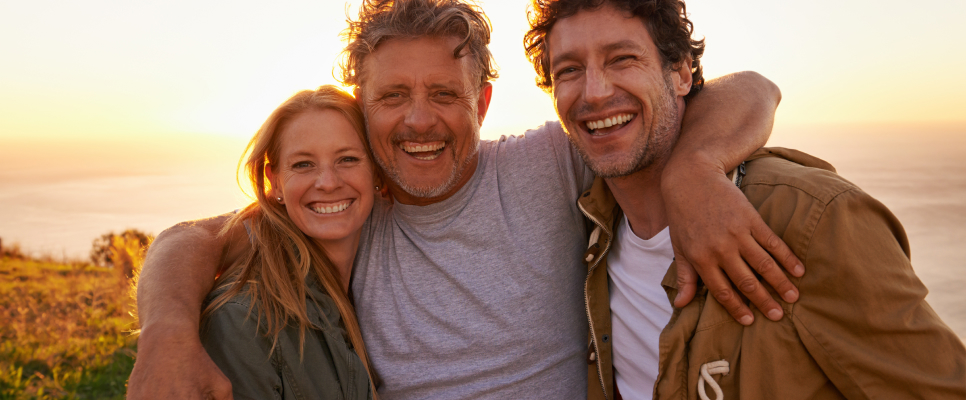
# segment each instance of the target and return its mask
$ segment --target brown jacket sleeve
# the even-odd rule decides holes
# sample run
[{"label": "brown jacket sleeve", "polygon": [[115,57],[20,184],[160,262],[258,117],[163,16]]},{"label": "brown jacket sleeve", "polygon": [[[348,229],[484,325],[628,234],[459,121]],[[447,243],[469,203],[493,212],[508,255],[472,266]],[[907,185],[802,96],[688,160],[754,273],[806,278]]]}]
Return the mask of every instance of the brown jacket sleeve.
[{"label": "brown jacket sleeve", "polygon": [[838,194],[815,214],[812,232],[804,236],[806,274],[800,282],[801,299],[793,305],[792,320],[809,352],[838,389],[849,399],[919,398],[932,399],[966,399],[966,352],[961,341],[941,320],[924,299],[928,291],[915,274],[910,262],[908,241],[900,223],[886,207],[859,189],[855,188]]}]

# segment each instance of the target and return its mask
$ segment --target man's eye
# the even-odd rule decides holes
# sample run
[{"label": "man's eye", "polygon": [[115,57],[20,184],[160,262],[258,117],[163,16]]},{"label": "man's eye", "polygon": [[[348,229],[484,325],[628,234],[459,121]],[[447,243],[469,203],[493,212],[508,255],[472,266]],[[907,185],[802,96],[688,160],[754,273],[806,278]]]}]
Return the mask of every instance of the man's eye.
[{"label": "man's eye", "polygon": [[559,79],[560,78],[564,77],[577,71],[577,68],[573,67],[564,67],[566,68],[562,68],[555,73],[554,77]]},{"label": "man's eye", "polygon": [[455,92],[449,91],[441,91],[433,93],[434,100],[440,102],[444,102],[448,103],[454,101],[458,97]]},{"label": "man's eye", "polygon": [[385,104],[392,105],[401,104],[405,99],[406,95],[401,92],[391,92],[383,95],[378,99]]}]

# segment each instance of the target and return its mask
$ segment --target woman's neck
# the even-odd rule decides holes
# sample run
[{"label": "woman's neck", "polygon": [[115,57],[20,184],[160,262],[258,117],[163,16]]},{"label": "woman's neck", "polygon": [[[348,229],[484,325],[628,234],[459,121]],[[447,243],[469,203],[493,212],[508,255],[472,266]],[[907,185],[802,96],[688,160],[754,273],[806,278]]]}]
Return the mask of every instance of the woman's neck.
[{"label": "woman's neck", "polygon": [[345,293],[347,293],[351,277],[352,269],[359,242],[359,234],[337,241],[318,242],[324,250],[327,256],[337,272],[340,280],[339,284]]}]

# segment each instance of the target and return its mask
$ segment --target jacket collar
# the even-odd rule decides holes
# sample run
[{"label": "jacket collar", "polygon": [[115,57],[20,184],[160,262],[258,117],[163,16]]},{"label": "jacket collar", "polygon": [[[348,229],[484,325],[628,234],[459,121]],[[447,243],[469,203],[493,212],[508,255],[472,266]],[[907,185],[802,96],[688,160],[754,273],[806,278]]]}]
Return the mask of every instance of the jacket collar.
[{"label": "jacket collar", "polygon": [[578,205],[586,217],[599,224],[608,236],[613,237],[613,230],[615,218],[620,212],[617,203],[603,178],[596,177],[591,188],[582,194],[578,201]]}]

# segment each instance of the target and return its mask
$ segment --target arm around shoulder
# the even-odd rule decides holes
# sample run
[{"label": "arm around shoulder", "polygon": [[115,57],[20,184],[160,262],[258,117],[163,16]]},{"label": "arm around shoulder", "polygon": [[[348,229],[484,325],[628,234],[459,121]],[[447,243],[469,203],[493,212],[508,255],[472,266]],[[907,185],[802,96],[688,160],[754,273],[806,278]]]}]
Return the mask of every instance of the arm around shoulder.
[{"label": "arm around shoulder", "polygon": [[202,399],[211,394],[219,399],[230,398],[230,385],[202,348],[198,335],[199,322],[202,302],[212,286],[217,272],[232,257],[238,257],[241,249],[248,244],[243,228],[234,229],[226,235],[218,235],[222,227],[229,219],[230,214],[208,219],[182,223],[161,232],[148,251],[138,284],[137,297],[138,315],[141,331],[138,341],[138,356],[128,384],[128,399],[169,398]]},{"label": "arm around shoulder", "polygon": [[694,297],[698,274],[716,299],[737,320],[745,325],[752,324],[754,316],[732,287],[732,281],[739,291],[770,319],[777,320],[782,317],[782,310],[755,276],[755,271],[788,302],[796,301],[798,292],[782,271],[779,264],[797,277],[804,273],[801,264],[788,247],[768,227],[743,195],[725,175],[768,141],[781,93],[771,81],[754,72],[742,72],[708,81],[703,89],[687,103],[680,136],[662,176],[661,186],[678,270],[679,295],[674,304],[681,308]]},{"label": "arm around shoulder", "polygon": [[793,306],[792,319],[808,351],[839,390],[849,398],[895,398],[966,399],[966,350],[957,336],[941,320],[925,301],[927,290],[915,274],[910,262],[908,242],[901,224],[886,207],[858,188],[841,193],[829,202],[810,235],[805,258],[809,273],[801,279],[802,298]]}]

